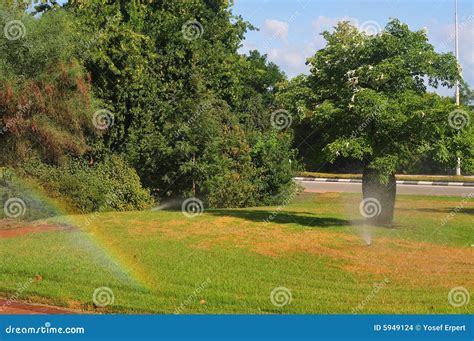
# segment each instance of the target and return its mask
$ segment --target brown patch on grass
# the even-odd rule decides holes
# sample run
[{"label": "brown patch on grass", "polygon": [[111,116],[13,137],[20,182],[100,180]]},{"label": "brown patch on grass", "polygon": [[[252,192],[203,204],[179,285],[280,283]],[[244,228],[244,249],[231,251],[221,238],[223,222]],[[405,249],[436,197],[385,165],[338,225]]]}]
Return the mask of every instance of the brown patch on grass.
[{"label": "brown patch on grass", "polygon": [[471,248],[465,248],[445,246],[428,243],[391,238],[377,238],[371,246],[367,246],[357,235],[348,234],[326,230],[305,230],[297,232],[283,228],[275,224],[258,224],[231,217],[221,217],[211,221],[199,220],[180,228],[165,226],[159,227],[158,231],[168,238],[182,240],[189,238],[196,248],[211,249],[218,246],[247,249],[258,254],[273,257],[283,257],[298,253],[332,258],[341,269],[352,272],[355,276],[360,275],[368,275],[385,276],[392,282],[396,282],[414,286],[424,285],[448,288],[461,285],[468,287],[474,286],[474,260]]},{"label": "brown patch on grass", "polygon": [[149,236],[147,235],[152,235],[158,232],[159,230],[159,228],[151,226],[136,226],[134,227],[129,227],[128,230],[129,235],[135,236],[142,235]]},{"label": "brown patch on grass", "polygon": [[40,225],[23,226],[19,227],[16,224],[14,228],[2,229],[0,231],[0,239],[5,238],[12,238],[32,234],[38,233],[53,232],[70,232],[75,230],[75,228],[71,226],[58,224],[53,225],[47,224],[38,224]]},{"label": "brown patch on grass", "polygon": [[269,241],[258,241],[252,249],[259,253],[275,256],[281,256],[287,253],[296,252],[329,257],[342,262],[340,268],[357,274],[362,273],[384,276],[394,281],[415,286],[422,284],[432,284],[449,288],[459,283],[469,286],[474,285],[474,260],[472,256],[472,250],[397,239],[382,238],[375,240],[371,246],[366,246],[358,237],[343,234],[314,231],[305,231],[301,233],[296,233],[290,238],[283,239],[279,238]]},{"label": "brown patch on grass", "polygon": [[20,314],[24,315],[37,314],[80,314],[82,311],[66,309],[52,306],[36,304],[32,304],[14,301],[4,300],[0,300],[0,314],[15,315]]}]

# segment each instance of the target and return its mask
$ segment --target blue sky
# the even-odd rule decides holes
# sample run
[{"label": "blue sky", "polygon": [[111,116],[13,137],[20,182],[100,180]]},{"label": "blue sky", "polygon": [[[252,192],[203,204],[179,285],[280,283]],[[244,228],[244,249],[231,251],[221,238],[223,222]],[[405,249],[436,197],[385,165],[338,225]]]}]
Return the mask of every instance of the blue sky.
[{"label": "blue sky", "polygon": [[[329,30],[341,19],[350,21],[366,30],[373,32],[383,28],[390,17],[395,17],[408,24],[412,30],[426,28],[431,41],[439,52],[454,51],[454,0],[354,0],[235,0],[233,13],[240,15],[261,30],[248,32],[241,52],[245,53],[252,49],[256,49],[268,55],[269,59],[279,65],[289,77],[308,72],[305,60],[319,49],[324,47],[324,41],[320,35],[322,31]],[[460,62],[463,68],[463,75],[470,85],[474,87],[474,0],[458,0],[460,37]]]}]

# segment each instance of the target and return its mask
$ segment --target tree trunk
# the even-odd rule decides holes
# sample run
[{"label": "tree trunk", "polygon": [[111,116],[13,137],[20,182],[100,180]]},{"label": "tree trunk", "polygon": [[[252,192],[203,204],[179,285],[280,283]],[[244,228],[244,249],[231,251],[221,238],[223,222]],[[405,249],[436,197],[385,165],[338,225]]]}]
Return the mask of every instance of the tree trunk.
[{"label": "tree trunk", "polygon": [[363,197],[364,199],[360,206],[360,212],[365,218],[366,216],[368,224],[376,225],[391,226],[393,223],[396,194],[396,182],[395,175],[391,173],[387,184],[382,184],[379,179],[379,173],[375,170],[365,168],[363,174],[363,181],[362,185]]}]

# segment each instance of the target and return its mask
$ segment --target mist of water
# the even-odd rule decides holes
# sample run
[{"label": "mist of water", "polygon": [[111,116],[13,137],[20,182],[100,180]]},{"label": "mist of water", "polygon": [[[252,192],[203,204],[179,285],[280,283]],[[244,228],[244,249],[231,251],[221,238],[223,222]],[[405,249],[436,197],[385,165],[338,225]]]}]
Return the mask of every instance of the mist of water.
[{"label": "mist of water", "polygon": [[183,200],[175,199],[171,199],[161,203],[160,205],[151,209],[151,211],[157,211],[169,209],[180,209],[182,204]]}]

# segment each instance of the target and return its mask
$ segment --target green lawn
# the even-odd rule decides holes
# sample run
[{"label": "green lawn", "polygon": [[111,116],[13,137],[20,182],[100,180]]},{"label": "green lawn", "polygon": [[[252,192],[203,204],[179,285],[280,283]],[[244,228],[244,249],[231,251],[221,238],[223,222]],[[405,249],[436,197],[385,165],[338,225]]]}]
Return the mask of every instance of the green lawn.
[{"label": "green lawn", "polygon": [[[402,196],[398,198],[396,224],[394,229],[364,227],[358,212],[359,198],[356,194],[302,194],[289,205],[281,208],[259,208],[224,210],[209,210],[194,219],[187,218],[179,211],[154,211],[101,214],[52,218],[48,223],[69,222],[79,227],[74,231],[37,233],[0,239],[0,290],[5,298],[16,293],[22,299],[99,312],[113,312],[174,313],[178,306],[182,313],[367,313],[474,313],[473,303],[454,308],[448,301],[448,294],[453,287],[463,287],[472,292],[474,288],[473,227],[474,205],[459,198]],[[105,286],[112,289],[115,299],[113,304],[105,308],[93,308],[92,299],[94,289]],[[270,299],[271,291],[278,287],[287,288],[292,297],[291,303],[281,307],[274,306]],[[443,223],[450,211],[461,204],[463,209]],[[364,240],[370,235],[374,242],[366,247]],[[274,212],[273,219],[267,219]]]}]

